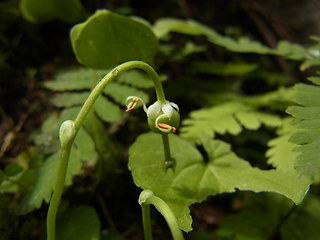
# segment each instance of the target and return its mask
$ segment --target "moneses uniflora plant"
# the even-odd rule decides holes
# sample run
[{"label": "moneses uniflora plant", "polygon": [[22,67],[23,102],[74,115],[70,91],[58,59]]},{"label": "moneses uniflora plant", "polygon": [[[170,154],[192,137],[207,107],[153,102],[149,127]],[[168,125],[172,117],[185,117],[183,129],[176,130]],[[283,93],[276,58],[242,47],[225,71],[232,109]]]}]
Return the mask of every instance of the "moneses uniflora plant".
[{"label": "moneses uniflora plant", "polygon": [[[141,101],[148,118],[148,124],[151,130],[161,135],[163,141],[165,162],[164,160],[164,171],[170,168],[175,168],[175,160],[171,157],[168,134],[176,131],[179,125],[180,119],[178,106],[174,103],[167,101],[158,75],[150,65],[140,61],[132,61],[121,64],[105,75],[92,91],[80,111],[75,120],[68,120],[62,123],[59,134],[61,145],[61,149],[57,177],[53,194],[50,203],[47,219],[47,232],[48,240],[55,240],[55,228],[56,214],[59,206],[64,185],[69,158],[73,142],[85,119],[99,95],[103,92],[104,88],[114,79],[123,72],[132,69],[139,69],[144,71],[150,76],[153,81],[157,97],[157,101],[147,108],[142,99],[137,96],[129,96],[126,101],[127,108],[126,112],[132,111]],[[145,190],[140,194],[139,202],[142,208],[143,223],[145,235],[145,239],[149,240],[152,239],[150,219],[150,212],[149,205],[152,204],[159,210],[166,220],[172,233],[174,239],[184,239],[180,230],[175,217],[171,210],[163,200],[156,196],[149,190]]]}]

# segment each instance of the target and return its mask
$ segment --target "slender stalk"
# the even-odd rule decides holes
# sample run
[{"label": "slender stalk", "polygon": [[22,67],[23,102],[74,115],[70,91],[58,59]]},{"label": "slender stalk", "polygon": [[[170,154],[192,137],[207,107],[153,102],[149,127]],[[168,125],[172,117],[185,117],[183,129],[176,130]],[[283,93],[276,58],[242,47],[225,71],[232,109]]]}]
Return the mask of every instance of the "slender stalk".
[{"label": "slender stalk", "polygon": [[70,121],[69,124],[66,124],[62,131],[60,127],[61,154],[60,154],[58,170],[57,177],[52,197],[50,203],[47,218],[47,232],[48,240],[55,240],[55,227],[56,215],[60,202],[63,191],[67,168],[72,145],[75,138],[85,119],[99,95],[101,94],[106,86],[121,73],[128,70],[133,69],[140,69],[146,72],[151,78],[154,84],[157,96],[158,102],[165,103],[166,101],[163,89],[160,81],[158,75],[151,66],[141,61],[131,61],[122,64],[118,66],[108,73],[96,86],[92,91],[88,98],[81,109],[75,120],[76,121]]},{"label": "slender stalk", "polygon": [[150,213],[150,205],[148,204],[141,204],[142,213],[143,225],[145,240],[152,240],[152,235]]},{"label": "slender stalk", "polygon": [[[139,199],[139,204],[140,204],[142,208],[142,212],[144,211],[145,205],[149,206],[151,204],[155,206],[156,208],[162,215],[165,219],[169,227],[174,240],[184,240],[183,234],[182,233],[180,229],[176,218],[169,206],[160,198],[154,195],[152,191],[148,190],[145,190],[141,192]],[[147,228],[147,234],[152,234],[148,232],[151,231],[150,216],[150,212],[148,212],[149,216],[143,216],[144,227]],[[145,231],[145,240],[149,240],[151,239],[149,235],[146,235],[146,228]]]},{"label": "slender stalk", "polygon": [[175,165],[175,158],[174,160],[171,156],[170,146],[169,143],[169,139],[168,134],[164,133],[165,134],[161,134],[162,136],[164,150],[165,156],[165,169],[171,168],[173,167],[174,169]]},{"label": "slender stalk", "polygon": [[166,101],[164,92],[158,75],[151,66],[141,61],[131,61],[120,65],[108,73],[96,86],[91,93],[87,100],[84,104],[77,117],[75,121],[75,125],[76,129],[80,128],[88,112],[92,107],[95,101],[109,82],[110,82],[115,78],[121,73],[128,70],[133,69],[140,69],[146,72],[150,76],[153,81],[157,96],[158,102],[165,103]]},{"label": "slender stalk", "polygon": [[66,145],[68,146],[61,146],[61,150],[58,169],[56,182],[54,190],[52,197],[50,201],[50,204],[47,216],[47,239],[50,240],[54,240],[55,238],[55,231],[56,215],[60,202],[63,191],[64,184],[66,175],[67,167],[73,141],[73,140]]}]

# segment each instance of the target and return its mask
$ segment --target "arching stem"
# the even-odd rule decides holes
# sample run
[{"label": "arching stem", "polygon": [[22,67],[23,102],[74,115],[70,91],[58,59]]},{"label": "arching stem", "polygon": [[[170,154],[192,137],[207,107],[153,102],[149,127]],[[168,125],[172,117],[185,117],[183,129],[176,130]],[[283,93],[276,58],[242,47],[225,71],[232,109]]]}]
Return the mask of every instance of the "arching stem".
[{"label": "arching stem", "polygon": [[139,61],[131,61],[122,64],[118,66],[108,73],[96,86],[92,91],[88,98],[81,109],[75,120],[76,121],[69,121],[68,124],[62,124],[60,130],[60,136],[61,146],[58,170],[56,181],[52,197],[50,203],[47,218],[47,240],[55,240],[55,229],[56,215],[60,202],[63,191],[65,180],[68,163],[72,145],[74,140],[86,117],[92,108],[94,103],[98,97],[103,91],[106,86],[114,79],[120,74],[125,71],[132,69],[140,69],[146,72],[151,78],[154,84],[157,96],[158,102],[165,103],[166,101],[163,89],[158,75],[152,67],[146,63]]},{"label": "arching stem", "polygon": [[160,198],[154,195],[152,191],[148,190],[143,190],[145,191],[142,191],[139,197],[139,204],[141,205],[142,211],[143,223],[145,236],[145,240],[152,240],[151,226],[150,215],[150,204],[154,205],[156,208],[162,215],[165,219],[169,227],[174,240],[184,240],[184,238],[181,230],[180,229],[176,218],[172,211],[165,201],[164,201]]}]

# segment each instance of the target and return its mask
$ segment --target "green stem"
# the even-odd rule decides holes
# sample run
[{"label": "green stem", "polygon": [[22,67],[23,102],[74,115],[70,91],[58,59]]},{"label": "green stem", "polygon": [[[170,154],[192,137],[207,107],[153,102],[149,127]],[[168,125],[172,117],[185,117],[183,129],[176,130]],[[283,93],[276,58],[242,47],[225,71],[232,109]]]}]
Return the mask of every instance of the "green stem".
[{"label": "green stem", "polygon": [[[162,215],[165,219],[169,227],[174,240],[184,240],[183,234],[182,233],[180,229],[176,218],[172,211],[166,203],[165,201],[164,201],[160,198],[154,195],[152,191],[148,190],[145,190],[141,192],[139,199],[139,204],[140,204],[142,208],[143,218],[144,232],[145,230],[145,240],[150,240],[152,239],[151,234],[150,211],[145,209],[145,208],[151,204],[155,206],[156,208]],[[148,235],[146,235],[147,232]]]},{"label": "green stem", "polygon": [[[132,61],[121,64],[108,73],[96,86],[92,91],[88,98],[81,109],[74,122],[72,120],[61,131],[62,127],[60,129],[61,152],[60,154],[58,170],[56,181],[52,197],[50,203],[47,218],[47,232],[48,240],[55,240],[55,229],[56,215],[60,202],[63,191],[67,168],[72,145],[75,138],[85,119],[99,95],[101,94],[106,86],[121,73],[128,70],[133,69],[140,69],[146,72],[151,78],[154,84],[157,96],[158,102],[165,103],[166,101],[163,89],[157,73],[155,71],[150,65],[141,61]],[[62,135],[69,135],[66,137]],[[67,126],[72,126],[70,128]]]},{"label": "green stem", "polygon": [[66,174],[68,162],[73,142],[73,140],[66,145],[62,146],[61,145],[61,150],[58,169],[56,183],[52,197],[50,201],[50,204],[47,217],[47,239],[50,240],[54,240],[55,238],[55,226],[56,214],[60,203],[61,197],[63,190]]},{"label": "green stem", "polygon": [[150,217],[150,205],[148,204],[141,204],[142,213],[143,225],[145,240],[152,240],[151,220]]},{"label": "green stem", "polygon": [[102,92],[106,85],[119,75],[121,73],[128,70],[133,69],[140,69],[146,72],[150,76],[153,81],[157,96],[158,102],[165,103],[166,101],[163,89],[158,75],[151,66],[143,62],[139,61],[131,61],[120,65],[115,68],[106,75],[97,85],[91,93],[87,100],[80,111],[75,121],[75,125],[76,129],[79,129],[83,122],[88,112],[92,107],[95,101]]},{"label": "green stem", "polygon": [[162,136],[164,150],[165,156],[165,169],[171,168],[173,167],[174,169],[175,165],[175,161],[171,156],[170,148],[169,143],[169,139],[168,134],[164,133],[165,134],[161,134]]}]

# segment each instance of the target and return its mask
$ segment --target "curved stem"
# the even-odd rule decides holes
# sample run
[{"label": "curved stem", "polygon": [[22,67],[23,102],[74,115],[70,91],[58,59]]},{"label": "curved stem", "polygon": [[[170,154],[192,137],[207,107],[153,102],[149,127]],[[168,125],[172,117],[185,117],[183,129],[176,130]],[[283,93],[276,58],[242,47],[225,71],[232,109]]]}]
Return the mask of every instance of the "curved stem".
[{"label": "curved stem", "polygon": [[[150,65],[141,61],[132,61],[121,64],[108,73],[96,86],[92,91],[88,98],[81,109],[75,120],[76,121],[71,121],[72,129],[68,129],[69,126],[65,127],[62,132],[62,125],[60,131],[61,151],[59,161],[58,171],[55,185],[52,197],[50,203],[47,218],[47,232],[48,240],[55,240],[55,227],[56,215],[60,202],[63,191],[65,180],[68,163],[72,145],[75,138],[85,119],[92,107],[94,103],[99,96],[103,91],[107,84],[117,77],[120,73],[132,69],[140,69],[146,72],[151,78],[154,84],[157,96],[158,102],[165,103],[166,101],[163,89],[157,73],[155,71]],[[67,137],[63,136],[66,132]]]},{"label": "curved stem", "polygon": [[[142,207],[142,211],[146,212],[143,216],[144,229],[147,228],[147,230],[145,229],[145,240],[152,240],[152,236],[150,239],[151,234],[150,212],[147,212],[144,209],[151,204],[155,206],[156,208],[162,215],[165,219],[171,231],[174,240],[184,240],[183,234],[182,233],[180,229],[176,218],[172,211],[167,204],[167,203],[160,198],[154,195],[152,191],[148,190],[143,190],[145,191],[142,191],[139,197],[139,203]],[[148,217],[144,215],[148,213]],[[146,231],[150,235],[146,235]]]},{"label": "curved stem", "polygon": [[133,69],[140,69],[146,72],[150,76],[153,81],[157,96],[158,102],[165,103],[166,101],[164,92],[158,75],[152,67],[146,63],[139,61],[131,61],[122,64],[118,66],[108,73],[97,85],[93,90],[85,103],[79,113],[75,121],[75,125],[76,129],[80,128],[88,112],[92,107],[95,101],[102,92],[106,85],[115,78],[121,73],[128,70]]}]

